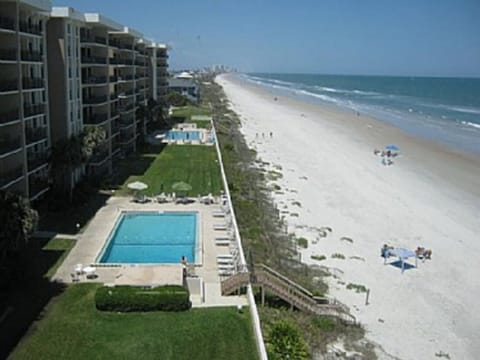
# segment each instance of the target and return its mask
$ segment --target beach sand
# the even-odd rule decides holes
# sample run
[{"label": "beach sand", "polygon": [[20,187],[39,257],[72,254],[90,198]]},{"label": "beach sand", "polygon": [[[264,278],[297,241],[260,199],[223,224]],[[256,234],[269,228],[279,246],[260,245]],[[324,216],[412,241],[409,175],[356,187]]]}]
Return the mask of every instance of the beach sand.
[{"label": "beach sand", "polygon": [[[437,354],[449,354],[451,359],[477,359],[480,353],[480,343],[476,341],[480,326],[480,160],[433,143],[417,139],[389,125],[368,117],[283,97],[231,75],[221,75],[216,80],[224,89],[234,110],[241,118],[242,130],[247,142],[264,162],[267,169],[280,172],[283,177],[273,182],[282,188],[271,193],[288,224],[289,232],[309,239],[309,247],[301,252],[303,262],[331,267],[335,277],[330,277],[330,294],[349,306],[354,314],[367,330],[367,338],[384,349],[378,353],[381,358],[397,357],[403,359],[438,359]],[[418,268],[406,269],[403,275],[398,267],[386,264],[380,256],[380,248],[384,243],[413,250],[420,245],[433,250],[432,260],[418,261]],[[397,144],[402,151],[391,166],[381,165],[381,158],[373,154],[374,148],[382,148],[387,144]],[[349,283],[362,285],[370,289],[369,304],[365,305],[366,295],[346,288]],[[319,236],[318,227],[329,226],[334,230],[325,237]],[[326,255],[326,261],[311,260],[310,255]],[[344,254],[345,259],[331,258],[334,253]]]}]

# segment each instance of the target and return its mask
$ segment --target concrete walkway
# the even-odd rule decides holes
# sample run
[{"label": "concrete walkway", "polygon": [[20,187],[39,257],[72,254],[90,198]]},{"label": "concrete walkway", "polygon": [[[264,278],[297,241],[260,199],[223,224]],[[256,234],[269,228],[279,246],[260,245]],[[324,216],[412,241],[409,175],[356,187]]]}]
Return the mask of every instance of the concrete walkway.
[{"label": "concrete walkway", "polygon": [[196,202],[186,205],[170,203],[159,204],[155,203],[139,204],[131,202],[128,197],[111,197],[105,206],[98,211],[83,233],[76,236],[77,240],[76,244],[56,273],[53,279],[62,282],[72,282],[72,274],[77,264],[95,266],[98,277],[94,279],[87,279],[85,275],[80,276],[80,282],[98,282],[111,285],[118,285],[122,284],[147,286],[171,284],[183,284],[183,267],[180,263],[176,264],[145,265],[139,264],[118,264],[114,266],[107,264],[98,264],[97,260],[116,222],[123,211],[196,211],[198,215],[198,233],[196,257],[191,281],[186,281],[190,285],[191,299],[194,307],[248,305],[247,296],[222,296],[220,286],[221,279],[218,274],[217,255],[229,254],[232,249],[227,246],[216,246],[215,241],[215,236],[227,236],[227,230],[214,230],[214,224],[229,224],[228,218],[214,217],[214,212],[218,212],[220,208],[219,204],[207,205]]}]

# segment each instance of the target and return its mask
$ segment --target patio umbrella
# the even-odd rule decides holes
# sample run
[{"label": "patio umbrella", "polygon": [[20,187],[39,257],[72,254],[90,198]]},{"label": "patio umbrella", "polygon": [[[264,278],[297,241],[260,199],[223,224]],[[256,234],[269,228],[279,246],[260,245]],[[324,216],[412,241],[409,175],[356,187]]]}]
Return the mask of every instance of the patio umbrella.
[{"label": "patio umbrella", "polygon": [[148,185],[144,183],[139,181],[135,181],[135,182],[130,183],[126,186],[130,189],[139,191],[144,190],[148,188]]},{"label": "patio umbrella", "polygon": [[388,150],[394,151],[398,151],[399,149],[399,147],[395,145],[387,145],[385,148]]},{"label": "patio umbrella", "polygon": [[173,190],[179,192],[183,192],[187,193],[188,191],[192,190],[192,186],[185,182],[181,181],[173,184],[172,187]]}]

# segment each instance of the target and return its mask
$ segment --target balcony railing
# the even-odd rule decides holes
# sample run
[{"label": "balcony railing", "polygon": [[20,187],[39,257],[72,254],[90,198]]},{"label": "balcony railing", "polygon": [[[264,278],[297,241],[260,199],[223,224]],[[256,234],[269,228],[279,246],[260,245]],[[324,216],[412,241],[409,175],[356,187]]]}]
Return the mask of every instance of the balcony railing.
[{"label": "balcony railing", "polygon": [[109,95],[110,99],[111,100],[116,100],[118,96],[118,93],[112,93]]},{"label": "balcony railing", "polygon": [[7,49],[9,48],[4,48],[6,49],[0,49],[0,60],[5,61],[15,61],[17,58],[17,50],[13,48]]},{"label": "balcony railing", "polygon": [[3,124],[11,122],[19,119],[19,113],[18,109],[13,110],[0,112],[0,124]]},{"label": "balcony railing", "polygon": [[34,24],[30,24],[26,22],[20,20],[19,25],[20,32],[28,33],[38,35],[42,35],[42,29],[40,25]]},{"label": "balcony railing", "polygon": [[81,34],[81,35],[80,39],[82,43],[95,43],[105,45],[107,44],[107,41],[105,37],[95,36],[89,36],[85,34]]},{"label": "balcony railing", "polygon": [[119,115],[119,113],[118,109],[111,109],[111,118],[115,117],[115,116]]},{"label": "balcony railing", "polygon": [[105,76],[89,76],[91,77],[83,78],[82,79],[82,84],[103,84],[107,83],[107,77]]},{"label": "balcony railing", "polygon": [[118,76],[118,81],[130,81],[134,79],[134,76],[132,75],[121,75],[123,76]]},{"label": "balcony railing", "polygon": [[47,163],[48,163],[48,157],[47,153],[43,153],[41,154],[36,154],[28,155],[27,159],[28,171],[30,172],[34,170]]},{"label": "balcony railing", "polygon": [[33,177],[29,180],[29,190],[30,198],[34,198],[44,191],[49,188],[48,178],[44,177],[35,177],[37,176]]},{"label": "balcony railing", "polygon": [[109,44],[111,46],[116,47],[120,49],[126,49],[130,50],[132,49],[132,45],[128,44],[126,44],[116,39],[110,39]]},{"label": "balcony railing", "polygon": [[32,50],[21,50],[21,59],[22,61],[41,62],[43,61],[43,56],[41,52],[40,51]]},{"label": "balcony railing", "polygon": [[18,90],[18,84],[17,80],[2,80],[4,81],[0,81],[0,92],[5,92]]},{"label": "balcony railing", "polygon": [[83,102],[83,103],[88,105],[99,104],[103,103],[108,101],[108,97],[105,95],[101,95],[103,96],[92,96],[84,99]]},{"label": "balcony railing", "polygon": [[135,60],[135,65],[140,66],[145,66],[145,61],[141,60]]},{"label": "balcony railing", "polygon": [[18,137],[14,139],[8,138],[0,138],[0,155],[4,155],[5,154],[21,148],[21,141],[20,137]]},{"label": "balcony railing", "polygon": [[109,60],[110,64],[115,65],[133,65],[133,63],[134,63],[132,59],[114,58],[110,58]]},{"label": "balcony railing", "polygon": [[28,117],[44,113],[45,109],[45,105],[43,104],[33,104],[35,105],[28,104],[24,104],[24,117]]},{"label": "balcony railing", "polygon": [[113,82],[117,82],[118,81],[118,77],[114,75],[112,75],[109,77],[109,81],[113,83]]},{"label": "balcony railing", "polygon": [[2,173],[0,177],[0,188],[2,188],[6,185],[17,179],[18,179],[23,176],[23,166],[19,166],[15,168]]},{"label": "balcony railing", "polygon": [[98,114],[94,114],[89,116],[84,117],[84,123],[87,124],[94,124],[94,125],[102,123],[108,120],[108,114],[106,113],[102,113]]},{"label": "balcony railing", "polygon": [[121,112],[127,112],[133,109],[134,108],[134,104],[132,103],[133,104],[121,105],[117,109]]},{"label": "balcony railing", "polygon": [[31,89],[42,88],[46,85],[44,85],[44,80],[40,78],[23,78],[22,81],[22,85],[23,89]]},{"label": "balcony railing", "polygon": [[102,64],[102,65],[107,63],[106,58],[102,57],[94,56],[82,56],[81,59],[82,63],[85,64]]},{"label": "balcony railing", "polygon": [[15,30],[15,19],[13,18],[2,16],[0,18],[0,28],[10,30]]},{"label": "balcony railing", "polygon": [[124,97],[129,96],[134,94],[134,90],[132,88],[131,90],[125,91],[118,94],[119,97]]},{"label": "balcony railing", "polygon": [[109,151],[107,150],[101,150],[103,151],[99,151],[95,152],[89,160],[90,164],[97,164],[102,162],[107,159],[109,155]]},{"label": "balcony railing", "polygon": [[46,127],[28,128],[28,126],[25,130],[27,144],[31,144],[42,140],[47,138],[47,129]]}]

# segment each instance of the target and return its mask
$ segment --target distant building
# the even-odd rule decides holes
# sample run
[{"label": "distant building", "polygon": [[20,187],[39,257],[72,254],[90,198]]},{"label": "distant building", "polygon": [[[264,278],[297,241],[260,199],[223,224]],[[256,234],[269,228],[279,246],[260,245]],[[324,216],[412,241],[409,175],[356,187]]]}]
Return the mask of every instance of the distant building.
[{"label": "distant building", "polygon": [[183,72],[170,79],[169,80],[169,89],[178,93],[185,97],[191,101],[195,102],[199,102],[200,97],[199,90],[198,86],[193,79],[193,76],[187,72]]}]

